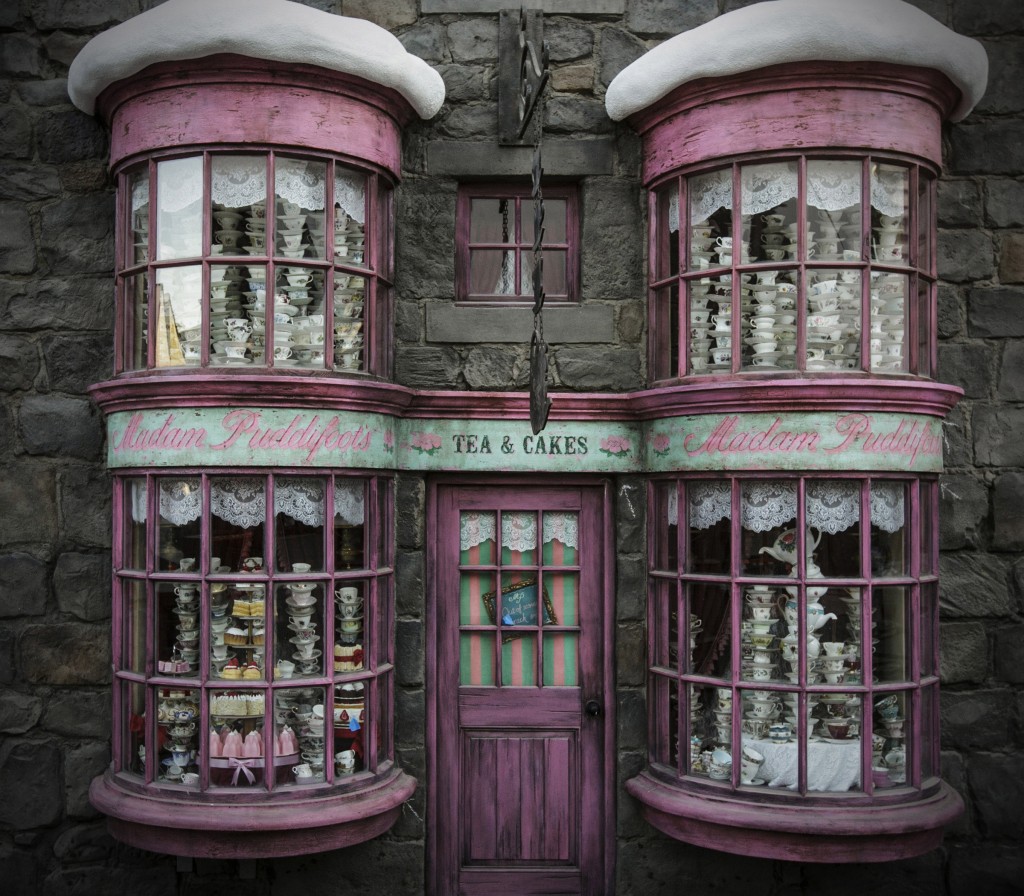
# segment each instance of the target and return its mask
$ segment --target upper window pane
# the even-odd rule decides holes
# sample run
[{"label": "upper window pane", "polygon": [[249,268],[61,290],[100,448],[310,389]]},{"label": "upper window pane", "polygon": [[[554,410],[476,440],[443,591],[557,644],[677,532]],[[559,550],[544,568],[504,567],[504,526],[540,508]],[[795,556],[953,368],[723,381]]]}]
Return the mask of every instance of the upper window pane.
[{"label": "upper window pane", "polygon": [[474,188],[462,188],[458,202],[457,251],[457,298],[462,299],[483,299],[519,302],[533,301],[534,264],[533,241],[539,223],[543,231],[542,248],[543,284],[547,299],[568,300],[577,298],[578,250],[575,221],[578,207],[574,188],[549,188],[545,191],[543,222],[538,220],[533,200],[528,189],[518,187]]},{"label": "upper window pane", "polygon": [[159,198],[157,228],[157,259],[175,259],[201,255],[202,233],[203,164],[200,156],[159,162],[157,166],[157,189]]}]

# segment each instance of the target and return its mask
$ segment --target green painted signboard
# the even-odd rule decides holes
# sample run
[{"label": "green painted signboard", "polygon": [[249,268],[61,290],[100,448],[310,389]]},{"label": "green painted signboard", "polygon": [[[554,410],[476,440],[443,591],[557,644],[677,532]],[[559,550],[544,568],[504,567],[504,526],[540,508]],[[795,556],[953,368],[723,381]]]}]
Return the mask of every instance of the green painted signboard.
[{"label": "green painted signboard", "polygon": [[942,463],[941,420],[927,416],[889,413],[833,412],[758,414],[707,414],[648,421],[551,421],[541,434],[533,434],[528,420],[401,419],[382,414],[282,408],[226,407],[118,412],[108,418],[108,461],[110,468],[209,467],[340,468],[483,472],[625,473],[732,470],[839,470],[940,472]]}]

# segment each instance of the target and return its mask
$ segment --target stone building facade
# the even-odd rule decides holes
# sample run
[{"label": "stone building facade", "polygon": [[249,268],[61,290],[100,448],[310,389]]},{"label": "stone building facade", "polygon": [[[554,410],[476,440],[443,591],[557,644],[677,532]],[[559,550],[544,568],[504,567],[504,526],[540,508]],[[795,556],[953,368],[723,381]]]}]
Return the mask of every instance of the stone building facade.
[{"label": "stone building facade", "polygon": [[[110,760],[110,483],[104,464],[104,424],[85,391],[112,371],[114,206],[104,126],[71,106],[67,96],[67,66],[90,37],[152,6],[145,0],[22,1],[0,9],[0,452],[0,685],[0,869],[11,893],[263,894],[314,893],[416,894],[423,891],[426,829],[422,786],[389,834],[349,850],[270,862],[181,862],[128,849],[109,838],[86,793]],[[941,530],[942,772],[966,800],[967,811],[938,850],[917,859],[840,869],[731,856],[676,843],[650,828],[620,785],[645,765],[644,486],[639,478],[616,479],[617,893],[797,892],[1012,893],[1020,886],[1024,832],[1024,646],[1024,75],[1024,21],[1015,0],[915,0],[944,25],[983,42],[991,63],[988,92],[968,119],[947,129],[945,171],[939,186],[939,378],[966,393],[946,423]],[[453,304],[457,186],[472,179],[524,179],[529,151],[496,148],[498,0],[312,0],[320,10],[374,20],[443,75],[447,102],[435,119],[408,125],[397,207],[395,378],[413,389],[523,390],[528,380],[528,310],[491,309],[471,315]],[[645,198],[639,175],[640,139],[628,125],[607,118],[603,94],[614,76],[653,45],[745,4],[731,0],[596,0],[590,3],[552,0],[544,5],[552,75],[544,110],[545,174],[579,181],[582,207],[580,305],[551,311],[546,320],[554,392],[624,392],[645,383]],[[401,766],[422,782],[425,764],[424,609],[426,492],[422,476],[404,475],[397,484],[397,747]]]}]

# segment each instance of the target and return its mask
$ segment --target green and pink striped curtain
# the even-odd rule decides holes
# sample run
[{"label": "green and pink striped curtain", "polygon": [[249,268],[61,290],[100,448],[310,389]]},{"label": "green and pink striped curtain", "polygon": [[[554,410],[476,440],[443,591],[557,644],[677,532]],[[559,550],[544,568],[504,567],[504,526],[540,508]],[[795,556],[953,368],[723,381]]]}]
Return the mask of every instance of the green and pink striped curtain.
[{"label": "green and pink striped curtain", "polygon": [[[501,646],[501,686],[538,686],[537,650],[539,645],[542,660],[540,672],[543,686],[576,686],[578,681],[577,645],[578,607],[578,552],[575,538],[565,534],[570,530],[575,532],[576,513],[559,515],[545,514],[539,569],[537,563],[536,538],[531,549],[518,539],[513,547],[502,544],[500,562],[496,562],[497,537],[485,537],[477,543],[462,546],[460,552],[460,622],[465,628],[460,637],[460,683],[471,686],[494,686],[497,678],[495,647],[498,642],[497,629],[483,600],[484,596],[496,590],[499,579],[502,589],[520,582],[539,578],[550,601],[556,623],[548,623],[542,611],[539,618],[545,622],[539,633],[529,632],[508,638],[509,628],[503,628]],[[532,513],[508,513],[513,528],[526,517],[537,517]]]}]

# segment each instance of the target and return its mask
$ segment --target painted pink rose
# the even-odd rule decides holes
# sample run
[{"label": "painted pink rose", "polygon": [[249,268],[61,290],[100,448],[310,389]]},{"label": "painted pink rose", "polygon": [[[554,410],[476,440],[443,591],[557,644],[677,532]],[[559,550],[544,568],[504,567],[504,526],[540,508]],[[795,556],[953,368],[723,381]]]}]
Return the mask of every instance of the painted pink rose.
[{"label": "painted pink rose", "polygon": [[434,434],[430,433],[417,432],[412,434],[410,440],[410,445],[413,449],[425,454],[432,454],[441,449],[441,441],[440,437]]},{"label": "painted pink rose", "polygon": [[608,436],[601,440],[599,444],[599,450],[610,456],[621,457],[629,453],[631,449],[630,441],[627,438],[618,436]]},{"label": "painted pink rose", "polygon": [[660,455],[664,455],[668,453],[670,446],[670,437],[666,434],[657,434],[652,441],[652,447],[655,454]]}]

